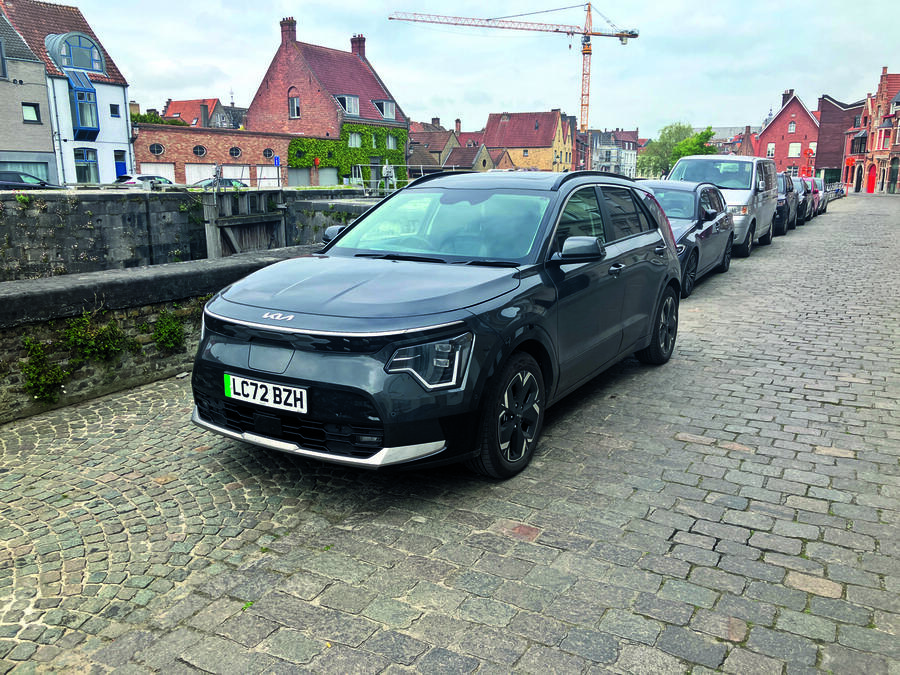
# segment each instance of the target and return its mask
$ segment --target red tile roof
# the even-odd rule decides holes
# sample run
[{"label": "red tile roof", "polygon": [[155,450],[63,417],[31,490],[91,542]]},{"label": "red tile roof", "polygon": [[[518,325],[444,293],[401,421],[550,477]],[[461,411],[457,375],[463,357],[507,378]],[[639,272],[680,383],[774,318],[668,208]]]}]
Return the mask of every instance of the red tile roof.
[{"label": "red tile roof", "polygon": [[0,0],[0,10],[8,17],[9,21],[26,42],[31,50],[44,64],[50,75],[64,76],[48,53],[44,43],[45,36],[52,34],[63,34],[75,31],[86,34],[97,44],[103,55],[107,76],[89,71],[89,77],[93,82],[115,84],[127,86],[127,82],[78,8],[34,0]]},{"label": "red tile roof", "polygon": [[487,149],[495,165],[496,166],[502,159],[504,154],[509,154],[505,148],[496,148],[492,149]]},{"label": "red tile roof", "polygon": [[411,142],[418,143],[425,147],[431,152],[443,152],[453,133],[449,131],[426,131],[424,132],[410,132],[409,137]]},{"label": "red tile roof", "polygon": [[[200,126],[201,122],[201,105],[205,103],[208,107],[208,115],[212,116],[213,112],[220,100],[216,98],[211,99],[203,99],[176,101],[168,101],[160,116],[169,119],[177,118],[182,120],[191,126]],[[194,120],[198,121],[194,125]]]},{"label": "red tile roof", "polygon": [[[372,121],[386,121],[374,104],[372,100],[395,100],[380,81],[369,63],[353,53],[296,41],[296,46],[313,73],[332,96],[345,95],[359,96],[359,118]],[[395,101],[395,119],[390,121],[405,123],[406,119]]]},{"label": "red tile roof", "polygon": [[552,147],[555,137],[560,117],[560,111],[548,112],[510,113],[490,113],[484,135],[484,144],[490,148],[500,147],[517,148]]},{"label": "red tile roof", "polygon": [[483,143],[485,132],[484,130],[476,132],[462,132],[457,135],[460,142],[461,146],[468,146],[473,145],[477,147]]},{"label": "red tile roof", "polygon": [[480,151],[481,145],[476,147],[459,147],[452,149],[444,165],[446,167],[459,167],[472,168]]},{"label": "red tile roof", "polygon": [[638,135],[638,130],[630,131],[621,130],[617,130],[613,132],[616,141],[627,141],[632,142],[637,144],[639,142]]}]

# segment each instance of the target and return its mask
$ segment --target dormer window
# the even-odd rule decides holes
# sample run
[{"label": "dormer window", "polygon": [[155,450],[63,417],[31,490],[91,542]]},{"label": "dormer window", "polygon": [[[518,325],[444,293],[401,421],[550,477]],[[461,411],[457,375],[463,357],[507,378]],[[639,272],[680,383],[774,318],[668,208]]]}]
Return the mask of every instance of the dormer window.
[{"label": "dormer window", "polygon": [[358,96],[345,95],[336,96],[336,99],[348,115],[359,116],[359,101]]},{"label": "dormer window", "polygon": [[101,73],[105,73],[105,65],[103,55],[96,42],[86,34],[78,32],[71,32],[63,35],[50,34],[45,39],[45,45],[50,55],[60,68],[65,69],[73,68]]},{"label": "dormer window", "polygon": [[395,119],[395,103],[392,101],[383,100],[381,101],[372,101],[381,114],[384,119]]}]

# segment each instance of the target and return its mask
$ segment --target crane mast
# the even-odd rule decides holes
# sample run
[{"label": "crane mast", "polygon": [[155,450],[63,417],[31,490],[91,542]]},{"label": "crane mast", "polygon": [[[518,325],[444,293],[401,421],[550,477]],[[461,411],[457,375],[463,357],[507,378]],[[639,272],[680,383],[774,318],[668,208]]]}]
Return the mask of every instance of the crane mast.
[{"label": "crane mast", "polygon": [[612,32],[594,31],[592,25],[591,4],[586,4],[586,17],[584,26],[509,20],[505,19],[486,19],[403,12],[396,12],[389,16],[389,20],[397,20],[448,25],[558,33],[570,36],[580,35],[582,44],[582,80],[580,110],[580,131],[586,132],[588,125],[591,59],[592,50],[591,37],[614,37],[619,39],[622,44],[626,44],[629,38],[638,38],[639,31],[631,29],[627,30],[619,29],[604,17],[613,29]]}]

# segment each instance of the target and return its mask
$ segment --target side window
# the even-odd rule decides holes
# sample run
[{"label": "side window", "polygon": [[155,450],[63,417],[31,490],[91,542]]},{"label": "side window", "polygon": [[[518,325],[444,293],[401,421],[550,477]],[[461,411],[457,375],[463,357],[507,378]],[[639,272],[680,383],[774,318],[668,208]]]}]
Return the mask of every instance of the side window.
[{"label": "side window", "polygon": [[706,210],[715,209],[711,197],[711,190],[707,189],[703,189],[701,193],[700,200],[700,207],[701,213]]},{"label": "side window", "polygon": [[556,250],[562,250],[562,244],[567,237],[574,236],[588,236],[597,237],[605,242],[603,221],[595,189],[592,186],[578,190],[571,195],[560,217],[556,235]]},{"label": "side window", "polygon": [[724,198],[718,190],[710,190],[710,200],[715,210],[720,213],[725,211],[725,205]]},{"label": "side window", "polygon": [[628,237],[651,229],[649,220],[635,201],[631,190],[622,187],[604,186],[602,191],[610,221],[606,226],[607,241],[614,241]]},{"label": "side window", "polygon": [[662,226],[664,224],[668,224],[668,219],[655,197],[648,193],[640,192],[644,205],[655,219],[657,223],[650,222],[651,229],[655,229]]}]

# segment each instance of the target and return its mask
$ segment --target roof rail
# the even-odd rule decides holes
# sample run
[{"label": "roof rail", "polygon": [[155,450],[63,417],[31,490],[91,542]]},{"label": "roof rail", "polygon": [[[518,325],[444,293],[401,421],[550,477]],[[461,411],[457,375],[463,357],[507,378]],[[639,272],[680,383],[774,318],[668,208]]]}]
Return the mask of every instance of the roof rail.
[{"label": "roof rail", "polygon": [[579,170],[577,171],[561,173],[562,178],[558,181],[554,187],[557,189],[567,181],[582,177],[589,176],[615,178],[634,182],[634,179],[628,176],[611,172],[588,170]]}]

